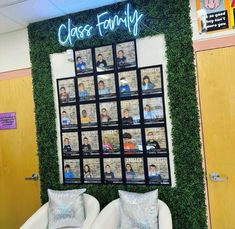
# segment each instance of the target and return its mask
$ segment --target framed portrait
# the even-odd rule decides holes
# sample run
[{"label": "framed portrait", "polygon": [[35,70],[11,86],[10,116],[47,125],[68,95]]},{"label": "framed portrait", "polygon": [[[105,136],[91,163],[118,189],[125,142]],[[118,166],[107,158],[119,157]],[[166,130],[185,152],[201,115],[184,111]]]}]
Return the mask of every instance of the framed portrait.
[{"label": "framed portrait", "polygon": [[144,95],[147,94],[157,94],[162,93],[162,67],[158,66],[159,67],[151,67],[140,69],[141,81],[142,94]]},{"label": "framed portrait", "polygon": [[103,154],[109,154],[107,155],[114,154],[120,154],[120,145],[119,134],[119,130],[102,130],[102,144]]},{"label": "framed portrait", "polygon": [[116,60],[117,68],[120,69],[135,67],[137,66],[136,61],[136,52],[135,41],[130,41],[128,42],[120,43],[116,44]]},{"label": "framed portrait", "polygon": [[58,85],[58,89],[59,99],[60,103],[65,103],[76,102],[75,87],[74,83],[74,79],[66,79],[62,80],[59,80],[57,81]]},{"label": "framed portrait", "polygon": [[168,161],[166,157],[149,157],[148,159],[147,157],[148,171],[148,175],[149,183],[152,184],[170,184],[169,169]]},{"label": "framed portrait", "polygon": [[79,155],[79,146],[78,133],[76,132],[66,132],[62,133],[62,147],[63,155],[66,156],[74,156]]},{"label": "framed portrait", "polygon": [[121,101],[121,111],[122,121],[122,125],[129,125],[140,124],[140,116],[139,105],[139,101],[138,99],[135,99],[131,100],[125,100]]},{"label": "framed portrait", "polygon": [[61,123],[62,129],[72,129],[77,128],[77,117],[76,106],[62,106],[64,107],[60,107],[61,117]]},{"label": "framed portrait", "polygon": [[97,119],[96,108],[96,104],[81,104],[80,107],[80,115],[81,127],[92,127],[97,126]]},{"label": "framed portrait", "polygon": [[143,99],[143,105],[144,117],[144,121],[146,124],[163,123],[164,121],[164,117],[163,104],[162,97],[158,97],[154,98],[149,98]]},{"label": "framed portrait", "polygon": [[98,89],[99,97],[100,99],[115,98],[116,96],[115,77],[113,73],[111,74],[106,74],[98,75],[97,77],[98,85]]},{"label": "framed portrait", "polygon": [[104,158],[103,161],[103,165],[104,171],[103,171],[105,183],[122,183],[122,174],[121,159],[119,158]]},{"label": "framed portrait", "polygon": [[137,78],[137,74],[135,70],[131,71],[120,72],[118,73],[119,85],[119,95],[120,97],[124,97],[137,96],[138,94]]},{"label": "framed portrait", "polygon": [[97,72],[100,72],[112,70],[114,69],[114,65],[113,50],[112,45],[107,45],[109,46],[104,46],[95,48],[96,67]]},{"label": "framed portrait", "polygon": [[80,159],[65,159],[64,162],[64,183],[79,183],[81,181],[80,170]]},{"label": "framed portrait", "polygon": [[77,75],[91,73],[93,73],[93,68],[92,53],[91,49],[85,49],[83,50],[79,50],[75,51],[75,63],[76,71]]},{"label": "framed portrait", "polygon": [[117,103],[115,102],[109,102],[105,103],[100,103],[100,121],[102,126],[110,126],[117,125],[118,123],[117,107]]},{"label": "framed portrait", "polygon": [[95,155],[99,154],[99,144],[98,135],[98,131],[82,131],[82,135],[81,133],[82,139],[82,149],[83,155]]},{"label": "framed portrait", "polygon": [[124,153],[125,155],[129,155],[142,154],[143,152],[143,148],[141,134],[141,129],[137,128],[139,129],[123,129],[123,145]]},{"label": "framed portrait", "polygon": [[91,100],[95,100],[95,91],[94,80],[94,76],[88,76],[86,77],[81,77],[77,78],[78,89],[79,99],[81,101]]},{"label": "framed portrait", "polygon": [[146,146],[147,153],[152,154],[163,153],[167,153],[166,136],[165,128],[163,127],[157,127],[153,128],[145,128]]},{"label": "framed portrait", "polygon": [[143,158],[125,158],[125,169],[126,183],[145,183],[144,167]]},{"label": "framed portrait", "polygon": [[101,181],[100,164],[100,159],[96,158],[86,158],[84,159],[83,160],[83,169],[84,183],[100,183]]}]

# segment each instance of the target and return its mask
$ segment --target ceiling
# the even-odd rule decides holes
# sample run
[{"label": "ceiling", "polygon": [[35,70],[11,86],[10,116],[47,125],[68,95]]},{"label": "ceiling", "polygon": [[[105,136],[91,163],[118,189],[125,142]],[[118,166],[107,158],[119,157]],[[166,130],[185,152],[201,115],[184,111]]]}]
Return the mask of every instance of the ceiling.
[{"label": "ceiling", "polygon": [[99,7],[123,1],[126,0],[0,0],[0,34],[6,33],[25,28],[30,23],[52,18],[62,16],[68,14],[85,10]]}]

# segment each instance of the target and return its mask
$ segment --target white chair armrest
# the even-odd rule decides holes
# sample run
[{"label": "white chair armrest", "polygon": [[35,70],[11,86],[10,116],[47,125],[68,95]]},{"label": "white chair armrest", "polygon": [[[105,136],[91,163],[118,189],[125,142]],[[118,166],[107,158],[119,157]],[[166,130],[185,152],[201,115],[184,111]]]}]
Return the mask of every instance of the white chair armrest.
[{"label": "white chair armrest", "polygon": [[107,228],[112,229],[116,229],[119,227],[120,219],[120,212],[119,207],[120,209],[120,203],[119,199],[117,199],[108,204],[100,213],[92,225],[91,229],[102,229]]},{"label": "white chair armrest", "polygon": [[48,203],[46,203],[33,214],[20,228],[21,229],[43,229],[47,228],[48,220]]},{"label": "white chair armrest", "polygon": [[172,220],[171,213],[168,207],[163,201],[159,200],[158,199],[159,211],[159,229],[170,229],[174,228],[172,226]]},{"label": "white chair armrest", "polygon": [[85,212],[85,217],[86,217],[84,222],[81,228],[82,229],[90,229],[92,224],[96,218],[99,214],[100,210],[100,205],[97,199],[90,195],[86,194],[84,194]]}]

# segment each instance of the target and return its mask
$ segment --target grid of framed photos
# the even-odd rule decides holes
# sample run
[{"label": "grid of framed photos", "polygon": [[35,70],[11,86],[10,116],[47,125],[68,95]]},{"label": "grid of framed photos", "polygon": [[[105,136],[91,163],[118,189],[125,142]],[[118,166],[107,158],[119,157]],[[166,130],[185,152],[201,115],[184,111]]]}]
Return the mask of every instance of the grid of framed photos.
[{"label": "grid of framed photos", "polygon": [[169,158],[165,112],[162,65],[141,68],[137,68],[136,43],[133,39],[127,42],[80,50],[74,50],[75,77],[66,78],[57,80],[61,129],[61,141],[63,164],[64,183],[113,183],[136,184],[148,184],[171,185]]}]

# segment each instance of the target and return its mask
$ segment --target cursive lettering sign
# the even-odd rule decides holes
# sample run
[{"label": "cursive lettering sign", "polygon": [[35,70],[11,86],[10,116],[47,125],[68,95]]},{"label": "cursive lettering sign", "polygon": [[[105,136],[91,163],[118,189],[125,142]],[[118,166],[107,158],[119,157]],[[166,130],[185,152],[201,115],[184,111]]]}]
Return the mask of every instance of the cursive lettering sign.
[{"label": "cursive lettering sign", "polygon": [[73,25],[71,19],[68,19],[67,23],[59,25],[58,34],[58,39],[59,43],[63,46],[73,46],[76,41],[79,40],[87,39],[97,34],[100,36],[103,36],[110,31],[114,31],[120,28],[127,29],[129,33],[133,35],[133,36],[137,36],[139,31],[139,24],[144,14],[139,13],[138,10],[132,10],[129,3],[127,4],[123,12],[120,12],[114,15],[111,14],[107,11],[97,15],[97,21],[95,25],[88,25],[90,24],[82,25]]}]

